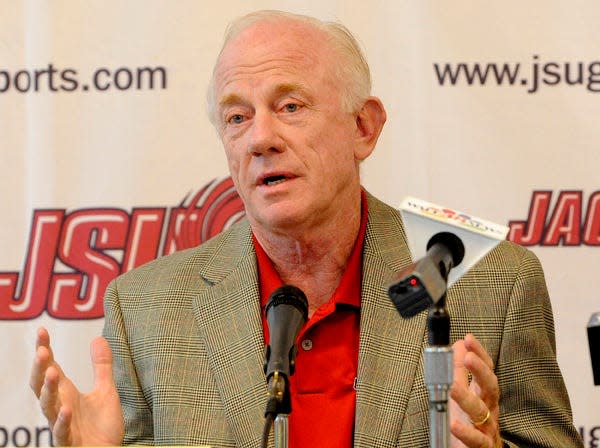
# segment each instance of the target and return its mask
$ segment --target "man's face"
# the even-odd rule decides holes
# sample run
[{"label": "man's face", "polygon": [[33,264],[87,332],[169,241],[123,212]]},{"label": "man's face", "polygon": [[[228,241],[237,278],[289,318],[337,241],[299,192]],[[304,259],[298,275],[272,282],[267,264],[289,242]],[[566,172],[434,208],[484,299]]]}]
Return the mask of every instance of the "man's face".
[{"label": "man's face", "polygon": [[260,22],[243,31],[228,44],[220,58],[215,75],[215,95],[217,103],[217,124],[225,149],[232,178],[245,205],[250,223],[271,231],[309,230],[323,220],[335,218],[348,200],[358,201],[358,165],[355,157],[356,117],[340,108],[340,82],[334,74],[332,58],[337,57],[329,48],[322,33],[295,21],[282,20],[275,22]]}]

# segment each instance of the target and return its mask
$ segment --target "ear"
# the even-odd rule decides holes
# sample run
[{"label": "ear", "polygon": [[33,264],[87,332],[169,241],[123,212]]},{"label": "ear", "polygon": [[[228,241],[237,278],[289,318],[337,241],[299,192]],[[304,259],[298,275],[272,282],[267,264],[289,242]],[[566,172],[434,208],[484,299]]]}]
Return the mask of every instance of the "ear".
[{"label": "ear", "polygon": [[368,97],[359,111],[356,116],[356,134],[355,159],[360,162],[365,159],[371,154],[374,149],[387,117],[383,104],[377,97]]}]

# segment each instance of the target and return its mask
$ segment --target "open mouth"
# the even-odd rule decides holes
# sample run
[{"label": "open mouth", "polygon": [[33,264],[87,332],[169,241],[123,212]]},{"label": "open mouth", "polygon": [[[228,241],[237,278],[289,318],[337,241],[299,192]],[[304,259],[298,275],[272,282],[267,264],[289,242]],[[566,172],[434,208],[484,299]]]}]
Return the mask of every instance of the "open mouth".
[{"label": "open mouth", "polygon": [[269,186],[273,186],[284,182],[289,179],[285,176],[281,175],[277,175],[275,176],[269,176],[264,178],[263,181],[263,185]]}]

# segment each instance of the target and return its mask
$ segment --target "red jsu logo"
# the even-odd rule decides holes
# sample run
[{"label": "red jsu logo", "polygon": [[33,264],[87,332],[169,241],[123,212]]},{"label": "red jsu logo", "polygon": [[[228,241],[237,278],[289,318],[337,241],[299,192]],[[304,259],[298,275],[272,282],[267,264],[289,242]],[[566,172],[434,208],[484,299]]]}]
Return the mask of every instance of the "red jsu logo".
[{"label": "red jsu logo", "polygon": [[600,191],[592,192],[587,202],[587,209],[584,208],[582,191],[560,191],[553,209],[551,207],[552,191],[534,191],[532,196],[527,221],[509,221],[510,229],[508,239],[519,244],[526,246],[540,245],[545,246],[557,246],[561,244],[565,246],[576,246],[583,245],[600,246]]},{"label": "red jsu logo", "polygon": [[68,212],[62,209],[34,210],[26,258],[22,272],[0,272],[0,320],[34,319],[44,312],[57,319],[91,319],[103,317],[103,294],[108,283],[116,276],[163,255],[200,244],[244,217],[243,205],[234,188],[231,179],[213,181],[194,194],[188,195],[178,207],[135,208],[130,212],[115,208],[78,209]]}]

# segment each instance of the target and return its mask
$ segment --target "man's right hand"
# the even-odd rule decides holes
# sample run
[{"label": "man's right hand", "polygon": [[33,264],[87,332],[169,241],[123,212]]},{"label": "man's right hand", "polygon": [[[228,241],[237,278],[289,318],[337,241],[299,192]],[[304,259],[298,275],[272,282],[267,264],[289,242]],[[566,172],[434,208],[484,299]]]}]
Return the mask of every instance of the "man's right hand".
[{"label": "man's right hand", "polygon": [[124,433],[124,423],[118,393],[115,386],[112,370],[112,354],[106,339],[99,337],[93,340],[91,346],[91,355],[94,377],[94,388],[89,394],[81,394],[55,361],[50,345],[49,334],[45,328],[40,328],[37,333],[36,352],[31,373],[30,386],[38,398],[43,412],[53,433],[54,445],[58,446],[121,445]]}]

